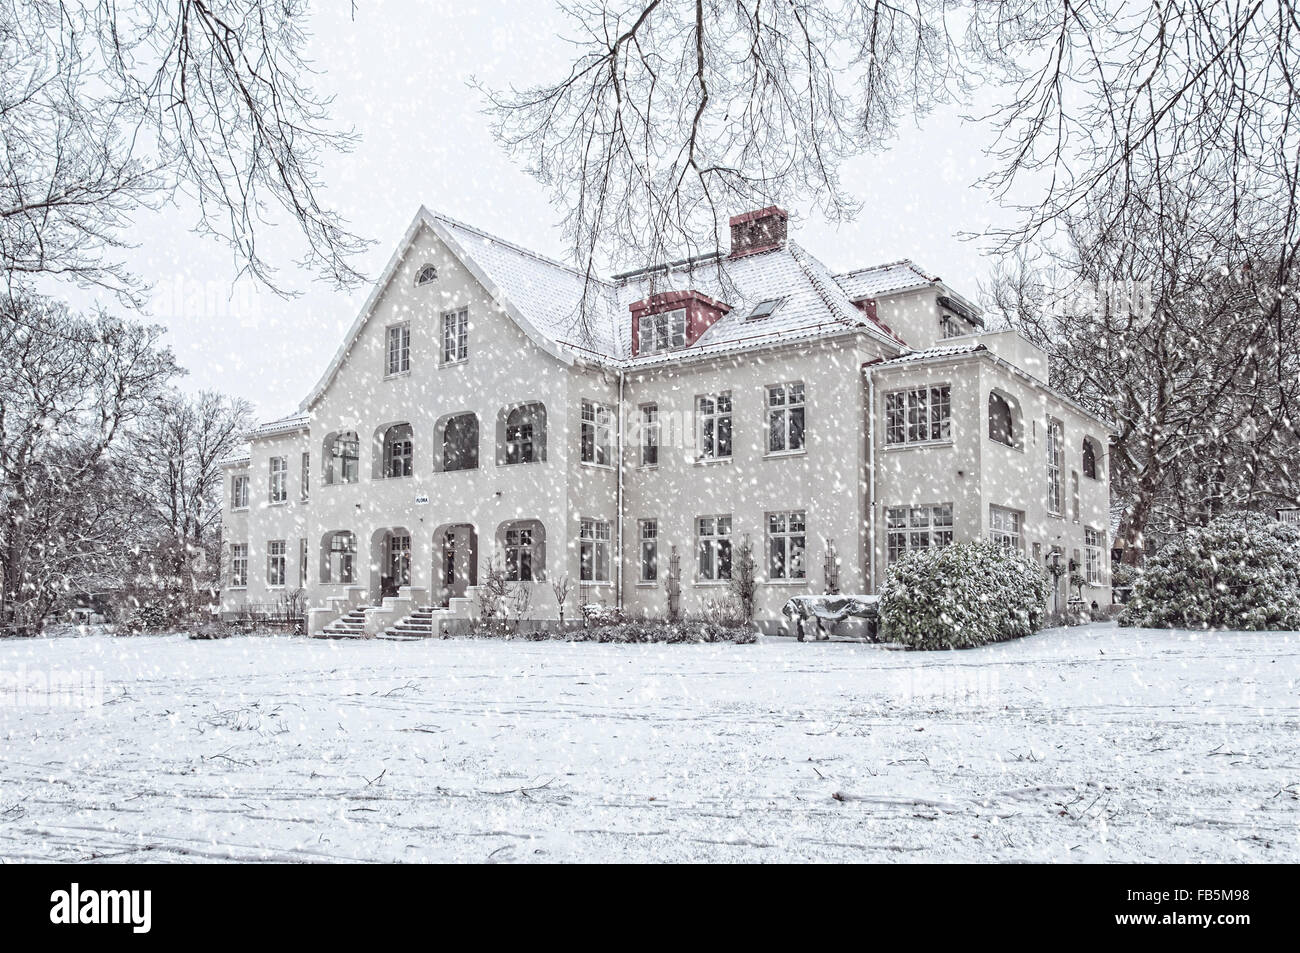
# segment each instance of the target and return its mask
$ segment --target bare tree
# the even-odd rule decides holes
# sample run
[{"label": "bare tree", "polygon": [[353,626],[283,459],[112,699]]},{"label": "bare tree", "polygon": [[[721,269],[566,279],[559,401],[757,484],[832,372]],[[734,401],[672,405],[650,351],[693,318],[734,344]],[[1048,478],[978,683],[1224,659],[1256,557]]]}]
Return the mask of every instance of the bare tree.
[{"label": "bare tree", "polygon": [[1029,190],[1018,226],[997,236],[1006,248],[1033,237],[1050,238],[1064,215],[1105,194],[1113,225],[1142,212],[1152,187],[1189,178],[1215,190],[1215,227],[1230,229],[1246,209],[1270,206],[1284,225],[1278,237],[1289,259],[1293,246],[1300,139],[1294,78],[1300,68],[1299,22],[1289,0],[1167,0],[1149,5],[1118,0],[907,0],[565,0],[576,55],[558,75],[532,88],[487,91],[497,137],[553,194],[563,211],[573,255],[591,269],[601,242],[614,254],[643,263],[715,245],[727,212],[774,202],[813,203],[832,220],[854,213],[857,203],[838,175],[844,159],[885,147],[901,121],[981,87],[998,103],[986,120],[998,167],[985,184],[1003,198]]},{"label": "bare tree", "polygon": [[107,288],[129,301],[137,301],[143,285],[123,267],[119,256],[133,213],[184,193],[198,203],[197,228],[230,244],[243,271],[274,287],[274,269],[262,254],[257,238],[267,216],[283,215],[297,224],[305,246],[304,262],[332,281],[346,286],[360,279],[348,260],[365,245],[320,201],[318,171],[323,154],[351,147],[353,135],[327,125],[328,100],[310,90],[312,71],[302,55],[307,6],[299,0],[139,0],[113,3],[96,0],[0,0],[0,260],[11,290],[34,275],[49,274]]},{"label": "bare tree", "polygon": [[29,623],[38,623],[59,597],[91,576],[121,571],[120,557],[135,542],[135,522],[118,520],[114,514],[129,513],[130,482],[122,475],[127,469],[120,454],[135,423],[150,412],[178,370],[169,351],[159,345],[162,329],[119,320],[103,314],[89,319],[70,315],[63,306],[26,295],[0,304],[0,572],[5,608],[16,607]]},{"label": "bare tree", "polygon": [[1191,178],[1180,187],[1167,186],[1151,192],[1149,213],[1131,218],[1131,227],[1118,228],[1105,207],[1063,219],[1070,236],[1069,251],[1033,264],[1022,257],[1001,271],[991,290],[991,305],[1052,355],[1052,383],[1116,424],[1108,461],[1128,562],[1136,561],[1146,541],[1180,531],[1230,509],[1267,509],[1300,498],[1300,474],[1294,461],[1300,446],[1300,427],[1293,410],[1300,395],[1300,313],[1293,290],[1295,266],[1278,266],[1275,221],[1265,217],[1224,234],[1199,213],[1208,204]]},{"label": "bare tree", "polygon": [[174,390],[160,398],[133,430],[129,444],[129,467],[133,514],[140,528],[140,541],[133,552],[139,595],[163,606],[171,618],[183,617],[210,601],[219,583],[221,509],[224,490],[220,462],[241,444],[253,418],[249,403],[208,391],[191,398]]}]

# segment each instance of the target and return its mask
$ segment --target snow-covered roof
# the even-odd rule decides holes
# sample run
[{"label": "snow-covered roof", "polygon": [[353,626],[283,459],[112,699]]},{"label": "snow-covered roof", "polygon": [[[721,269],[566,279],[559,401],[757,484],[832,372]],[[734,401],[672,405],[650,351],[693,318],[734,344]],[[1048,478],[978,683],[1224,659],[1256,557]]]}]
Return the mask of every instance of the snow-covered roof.
[{"label": "snow-covered roof", "polygon": [[245,448],[235,451],[218,461],[218,465],[222,467],[228,467],[245,465],[251,462],[251,454],[246,446]]},{"label": "snow-covered roof", "polygon": [[[567,364],[578,358],[618,366],[659,364],[853,332],[863,332],[894,348],[906,348],[904,342],[853,302],[941,282],[906,260],[837,276],[794,241],[785,241],[777,248],[732,259],[719,253],[699,257],[691,263],[645,269],[613,280],[583,272],[443,214],[421,207],[360,311],[348,335],[316,387],[300,407],[303,413],[325,392],[421,227],[430,229],[490,293],[533,342]],[[633,359],[630,304],[654,293],[693,290],[725,302],[731,309],[688,348]],[[771,315],[757,320],[746,320],[756,304],[775,297],[783,300]]]},{"label": "snow-covered roof", "polygon": [[941,279],[924,271],[907,259],[834,275],[835,279],[851,300],[858,301],[942,283]]},{"label": "snow-covered roof", "polygon": [[310,415],[304,412],[300,412],[290,416],[262,423],[252,430],[249,436],[263,437],[292,432],[307,428],[310,422]]},{"label": "snow-covered roof", "polygon": [[896,364],[913,363],[941,359],[947,357],[956,356],[989,350],[986,346],[974,341],[970,341],[959,344],[953,345],[938,345],[928,348],[912,351],[887,360],[880,363],[892,365]]}]

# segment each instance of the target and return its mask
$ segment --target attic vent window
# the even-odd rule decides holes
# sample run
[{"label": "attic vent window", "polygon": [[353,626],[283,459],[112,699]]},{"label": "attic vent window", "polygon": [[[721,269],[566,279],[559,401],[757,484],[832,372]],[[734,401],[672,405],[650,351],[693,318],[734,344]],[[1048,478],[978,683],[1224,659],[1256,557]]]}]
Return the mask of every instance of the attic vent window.
[{"label": "attic vent window", "polygon": [[638,351],[642,354],[655,353],[684,347],[686,343],[687,314],[685,308],[671,311],[645,315],[640,318],[638,333]]},{"label": "attic vent window", "polygon": [[747,321],[751,321],[760,320],[771,316],[785,299],[783,298],[764,300],[758,303],[746,318]]},{"label": "attic vent window", "polygon": [[431,264],[426,264],[418,271],[414,285],[419,286],[434,282],[437,278],[437,270],[435,266]]}]

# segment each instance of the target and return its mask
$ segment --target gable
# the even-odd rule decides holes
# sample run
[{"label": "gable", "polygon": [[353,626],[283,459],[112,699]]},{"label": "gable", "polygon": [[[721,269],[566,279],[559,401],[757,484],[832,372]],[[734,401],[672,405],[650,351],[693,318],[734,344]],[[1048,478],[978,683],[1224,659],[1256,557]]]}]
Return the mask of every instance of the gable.
[{"label": "gable", "polygon": [[[472,242],[465,226],[457,228],[422,207],[400,242],[324,374],[299,408],[306,412],[317,404],[358,351],[373,352],[384,329],[392,323],[408,320],[421,323],[438,338],[442,311],[478,302],[470,321],[481,331],[501,330],[493,316],[504,318],[530,344],[565,364],[572,364],[575,355],[541,329],[516,304],[509,292],[524,293],[531,279],[519,269],[510,272],[500,259],[492,260],[491,249]],[[417,274],[429,263],[438,268],[438,279],[427,284],[416,285]],[[364,376],[383,376],[378,356],[373,365],[359,372]],[[490,273],[480,258],[498,266],[498,270]],[[517,276],[516,282],[502,277],[502,271]]]}]

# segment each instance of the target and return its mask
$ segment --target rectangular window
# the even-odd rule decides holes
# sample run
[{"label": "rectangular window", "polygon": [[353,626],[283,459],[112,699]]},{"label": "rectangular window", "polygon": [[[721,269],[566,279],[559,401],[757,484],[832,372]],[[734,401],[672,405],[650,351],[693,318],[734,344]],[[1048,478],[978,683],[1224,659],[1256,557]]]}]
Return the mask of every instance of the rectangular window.
[{"label": "rectangular window", "polygon": [[644,404],[640,408],[641,417],[640,422],[641,466],[657,466],[661,432],[657,404]]},{"label": "rectangular window", "polygon": [[232,588],[246,588],[248,583],[248,544],[232,544],[230,548],[230,584]]},{"label": "rectangular window", "polygon": [[941,338],[945,339],[959,336],[964,332],[960,321],[954,316],[946,312],[941,312],[940,319]]},{"label": "rectangular window", "polygon": [[519,527],[506,530],[505,549],[506,573],[509,581],[531,581],[535,578],[533,572],[534,560],[534,530],[530,527]]},{"label": "rectangular window", "polygon": [[799,382],[767,386],[768,407],[769,453],[792,452],[802,450],[804,446],[806,417],[804,384]]},{"label": "rectangular window", "polygon": [[387,375],[391,376],[408,372],[410,368],[410,326],[408,322],[392,326],[387,329]]},{"label": "rectangular window", "polygon": [[299,540],[299,587],[303,588],[307,587],[309,570],[308,551],[308,540],[304,538]]},{"label": "rectangular window", "polygon": [[705,395],[697,397],[696,403],[698,460],[712,460],[729,459],[732,454],[732,401],[730,392],[725,392],[715,395]]},{"label": "rectangular window", "polygon": [[332,535],[330,542],[330,580],[335,583],[352,584],[354,580],[354,575],[356,548],[356,537],[350,532],[337,532]]},{"label": "rectangular window", "polygon": [[310,487],[310,462],[311,456],[309,452],[303,452],[301,456],[300,491],[301,499],[304,501],[308,500]]},{"label": "rectangular window", "polygon": [[1085,566],[1086,578],[1089,585],[1101,585],[1101,578],[1104,539],[1102,533],[1091,528],[1085,528]]},{"label": "rectangular window", "polygon": [[581,519],[580,524],[580,582],[608,582],[610,578],[610,550],[611,533],[609,522],[586,519]]},{"label": "rectangular window", "polygon": [[581,410],[581,462],[605,466],[611,465],[612,461],[613,429],[614,413],[610,406],[583,399]]},{"label": "rectangular window", "polygon": [[887,542],[888,559],[891,563],[909,551],[945,546],[953,542],[953,504],[946,504],[888,508],[886,512]]},{"label": "rectangular window", "polygon": [[1058,420],[1048,418],[1046,428],[1046,455],[1047,509],[1050,514],[1057,516],[1063,515],[1063,424]]},{"label": "rectangular window", "polygon": [[247,509],[249,504],[249,477],[246,473],[232,476],[231,489],[231,510],[238,510]]},{"label": "rectangular window", "polygon": [[996,506],[990,506],[990,530],[989,535],[991,540],[1007,548],[1020,549],[1022,544],[1021,537],[1021,514],[1016,511]]},{"label": "rectangular window", "polygon": [[639,562],[640,572],[639,577],[641,582],[652,582],[657,580],[658,545],[657,520],[649,519],[640,521],[640,547]]},{"label": "rectangular window", "polygon": [[281,540],[267,542],[267,586],[272,587],[285,587],[287,570],[286,561],[286,542]]},{"label": "rectangular window", "polygon": [[456,311],[445,312],[442,317],[443,346],[442,359],[444,364],[468,360],[468,309],[463,308]]},{"label": "rectangular window", "polygon": [[287,457],[270,457],[269,464],[269,503],[277,504],[286,502],[288,497],[287,488]]},{"label": "rectangular window", "polygon": [[951,439],[951,417],[950,384],[893,392],[886,395],[886,443],[891,444],[906,444],[931,442]]},{"label": "rectangular window", "polygon": [[730,514],[697,518],[697,578],[704,581],[730,580],[732,552]]},{"label": "rectangular window", "polygon": [[768,514],[767,548],[768,552],[768,578],[775,580],[797,580],[806,578],[806,543],[805,510]]},{"label": "rectangular window", "polygon": [[686,310],[681,309],[673,311],[641,316],[639,320],[638,333],[638,354],[650,354],[684,347],[686,342]]}]

